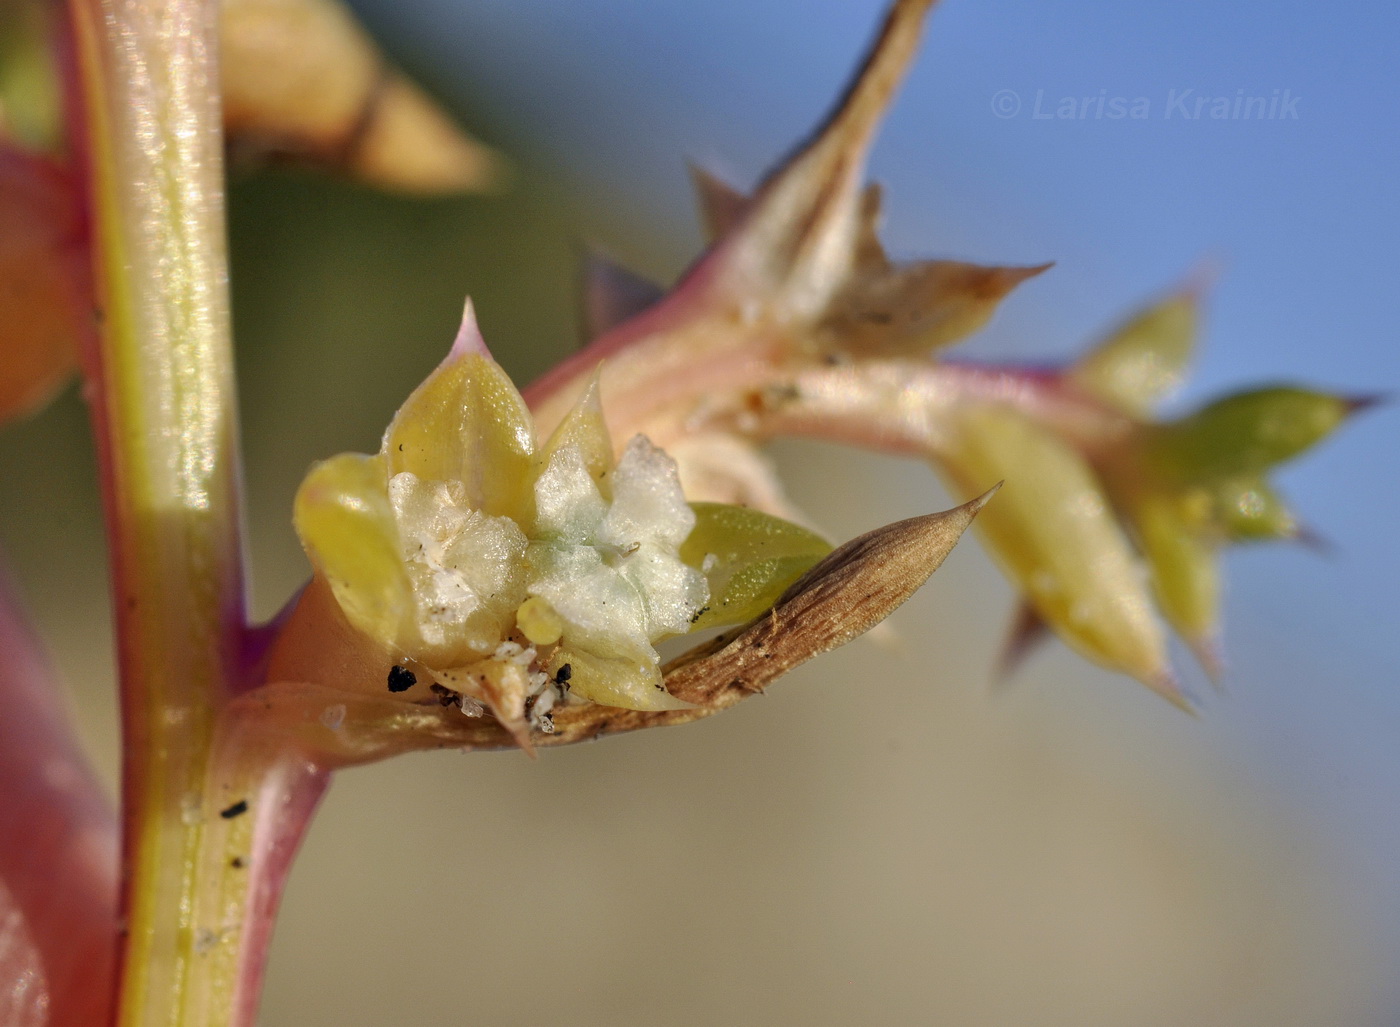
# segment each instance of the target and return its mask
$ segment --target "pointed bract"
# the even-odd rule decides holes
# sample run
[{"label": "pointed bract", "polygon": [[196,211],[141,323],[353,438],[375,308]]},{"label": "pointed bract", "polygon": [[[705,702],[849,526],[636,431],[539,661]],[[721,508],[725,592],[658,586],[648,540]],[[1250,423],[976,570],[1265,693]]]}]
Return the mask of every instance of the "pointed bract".
[{"label": "pointed bract", "polygon": [[1300,536],[1301,528],[1295,516],[1285,501],[1262,476],[1223,481],[1215,492],[1214,516],[1225,538],[1231,542],[1242,542],[1295,539]]},{"label": "pointed bract", "polygon": [[298,490],[294,505],[294,525],[314,565],[325,578],[345,614],[357,627],[378,638],[398,640],[413,609],[411,586],[403,564],[393,510],[385,489],[386,473],[382,457],[357,454],[341,454],[314,466]]},{"label": "pointed bract", "polygon": [[981,329],[989,321],[1000,301],[1022,282],[1047,270],[1050,264],[1027,267],[988,267],[953,261],[926,261],[873,271],[854,278],[834,300],[820,327],[821,337],[830,348],[871,357],[923,355],[961,340]]},{"label": "pointed bract", "polygon": [[692,630],[747,622],[771,607],[784,590],[831,550],[831,546],[818,535],[785,520],[754,510],[718,503],[695,503],[696,525],[680,549],[681,559],[703,572],[709,584],[709,598],[692,623]]},{"label": "pointed bract", "polygon": [[745,194],[716,175],[697,165],[691,163],[689,170],[698,203],[701,225],[707,241],[715,242],[736,229],[749,207],[749,199]]},{"label": "pointed bract", "polygon": [[543,471],[555,454],[567,449],[577,450],[587,471],[604,499],[611,499],[611,484],[606,477],[615,466],[614,449],[601,405],[599,379],[600,367],[574,406],[544,444],[538,457],[539,466]]},{"label": "pointed bract", "polygon": [[1257,474],[1299,455],[1334,431],[1356,409],[1347,397],[1294,386],[1277,386],[1243,391],[1218,399],[1191,415],[1160,426],[1151,441],[1151,457],[1162,470],[1185,480],[1205,480]]},{"label": "pointed bract", "polygon": [[1052,638],[1052,631],[1030,602],[1022,599],[1018,604],[996,665],[996,680],[1003,683],[1009,680],[1035,651]]},{"label": "pointed bract", "polygon": [[862,180],[866,157],[876,129],[916,51],[924,18],[933,0],[897,0],[867,60],[840,105],[814,139],[759,187],[737,230],[724,240],[720,260],[728,286],[735,294],[760,296],[782,321],[819,319],[851,275],[862,233]]},{"label": "pointed bract", "polygon": [[849,642],[885,619],[936,571],[966,529],[997,491],[996,487],[957,508],[889,524],[842,545],[822,559],[781,595],[772,609],[746,627],[730,632],[684,655],[667,668],[666,683],[677,696],[704,705],[729,705],[758,690],[799,664]]},{"label": "pointed bract", "polygon": [[472,300],[468,297],[464,302],[463,315],[458,331],[448,355],[448,359],[460,358],[470,354],[492,359],[492,355],[487,347],[478,325]]},{"label": "pointed bract", "polygon": [[1142,498],[1131,512],[1144,555],[1151,571],[1153,587],[1163,616],[1194,652],[1212,679],[1219,677],[1218,630],[1220,611],[1220,591],[1217,547],[1179,513],[1179,506],[1167,497],[1148,495]]},{"label": "pointed bract", "polygon": [[452,353],[408,399],[390,424],[384,439],[383,453],[389,477],[406,471],[423,480],[460,482],[465,491],[465,500],[472,509],[526,523],[531,519],[532,499],[529,482],[535,451],[534,429],[530,413],[507,376],[492,359],[472,353],[461,356]]},{"label": "pointed bract", "polygon": [[664,294],[664,289],[647,279],[625,268],[595,249],[587,248],[584,253],[582,268],[582,295],[581,300],[584,338],[590,340],[602,335],[654,305]]}]

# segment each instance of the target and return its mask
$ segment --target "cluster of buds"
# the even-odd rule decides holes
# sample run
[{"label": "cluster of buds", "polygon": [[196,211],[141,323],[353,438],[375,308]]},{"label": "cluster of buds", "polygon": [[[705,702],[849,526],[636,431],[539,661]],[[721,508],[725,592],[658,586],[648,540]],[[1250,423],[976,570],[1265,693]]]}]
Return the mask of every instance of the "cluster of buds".
[{"label": "cluster of buds", "polygon": [[1181,706],[1185,702],[1169,666],[1162,619],[1182,638],[1214,680],[1221,675],[1218,562],[1221,549],[1238,542],[1309,539],[1265,474],[1318,442],[1369,402],[1286,385],[1236,392],[1175,420],[1157,420],[1155,410],[1182,384],[1196,339],[1201,290],[1193,284],[1145,308],[1067,368],[1042,372],[1025,386],[1042,401],[1037,414],[1004,402],[969,404],[956,419],[956,441],[936,461],[963,488],[990,475],[1003,475],[1017,483],[981,526],[1024,595],[1006,650],[1003,669],[1008,672],[1050,630],[1097,663],[1133,675]]},{"label": "cluster of buds", "polygon": [[[0,420],[36,410],[86,357],[113,547],[126,733],[122,1021],[250,1021],[271,920],[294,846],[333,768],[415,748],[555,745],[709,716],[877,624],[927,580],[973,520],[1024,597],[1009,654],[1051,631],[1084,655],[1187,707],[1166,654],[1171,626],[1213,675],[1219,673],[1218,551],[1237,541],[1308,538],[1266,477],[1368,403],[1290,386],[1236,393],[1172,421],[1155,409],[1181,382],[1194,344],[1198,298],[1190,289],[1149,308],[1072,366],[1047,370],[956,361],[945,351],[982,327],[1014,288],[1049,268],[893,258],[880,241],[881,192],[862,177],[876,128],[914,54],[932,0],[896,0],[867,60],[829,121],[749,195],[700,170],[694,174],[711,246],[669,291],[595,259],[585,295],[591,344],[520,394],[486,350],[469,304],[455,345],[389,424],[378,454],[341,454],[311,468],[292,513],[314,576],[273,624],[252,630],[243,615],[231,355],[228,350],[217,116],[234,157],[312,163],[399,191],[440,194],[489,187],[501,165],[384,60],[337,0],[221,0],[221,84],[214,81],[215,8],[196,3],[70,3],[59,63],[45,45],[57,7],[44,0],[10,0],[0,21]],[[14,694],[0,783],[58,826],[35,832],[11,815],[8,848],[24,858],[0,869],[0,918],[21,928],[8,955],[20,999],[37,966],[22,929],[58,909],[82,927],[43,934],[45,972],[61,967],[83,986],[53,1005],[59,1022],[99,1022],[111,995],[105,962],[118,928],[114,861],[83,840],[87,831],[114,839],[91,784],[35,792],[53,767],[78,767],[63,732],[37,715],[53,695],[23,688],[41,676],[18,624],[0,603],[0,689]],[[943,473],[963,505],[879,528],[834,549],[801,523],[759,446],[776,435],[800,435],[914,457]],[[721,632],[666,662],[657,647],[668,639],[710,629]],[[67,150],[57,143],[60,79],[75,118]],[[76,870],[60,889],[74,903],[53,905],[53,868]]]},{"label": "cluster of buds", "polygon": [[[590,262],[585,307],[591,344],[520,395],[484,349],[469,307],[456,345],[390,424],[378,455],[340,455],[314,467],[298,494],[294,519],[316,574],[278,629],[265,684],[323,689],[418,708],[440,703],[527,747],[554,732],[561,711],[585,704],[682,720],[694,714],[696,699],[676,694],[656,648],[663,639],[706,628],[775,622],[775,605],[819,570],[854,566],[805,527],[757,447],[776,435],[802,435],[913,456],[930,464],[969,502],[1005,480],[1008,488],[978,521],[983,536],[1024,597],[1007,652],[1013,662],[1049,629],[1092,661],[1133,676],[1184,707],[1167,653],[1167,625],[1179,632],[1213,676],[1219,673],[1218,551],[1236,541],[1307,537],[1265,477],[1266,471],[1322,439],[1363,402],[1287,386],[1236,394],[1174,421],[1156,421],[1155,407],[1181,384],[1196,336],[1198,290],[1186,289],[1145,310],[1071,366],[1050,371],[949,360],[944,352],[982,327],[1014,288],[1050,267],[893,260],[880,241],[881,191],[862,177],[876,127],[914,53],[931,0],[897,0],[862,70],[825,126],[749,195],[698,169],[694,177],[711,246],[673,288],[663,291],[600,259]],[[434,108],[385,64],[344,11],[327,0],[225,0],[226,119],[234,151],[322,162],[397,188],[425,191],[482,187],[498,167],[491,153],[452,132]],[[87,232],[58,157],[8,148],[0,153],[0,274],[25,287],[5,293],[13,315],[0,320],[0,350],[16,352],[0,412],[29,410],[67,374],[86,303],[81,261]],[[857,616],[855,590],[845,591],[841,616],[868,626],[893,607]],[[306,79],[332,83],[313,110],[295,102]],[[287,49],[296,24],[316,26],[316,47]],[[880,593],[879,561],[864,553],[858,578]],[[793,649],[806,659],[840,633],[818,633]],[[957,533],[948,527],[928,557],[935,564]],[[941,525],[966,524],[974,505]]]},{"label": "cluster of buds", "polygon": [[[763,622],[769,646],[782,623],[806,656],[820,648],[781,614],[783,590],[833,566],[824,542],[805,529],[757,445],[776,435],[803,435],[909,455],[930,463],[965,500],[961,525],[1000,481],[1007,486],[976,523],[1023,598],[1008,649],[1008,666],[1050,630],[1092,661],[1135,677],[1177,705],[1188,707],[1167,657],[1167,625],[1177,630],[1213,674],[1219,673],[1217,551],[1235,540],[1299,537],[1301,531],[1265,478],[1266,470],[1317,442],[1361,404],[1305,389],[1271,388],[1229,396],[1177,421],[1155,421],[1154,408],[1181,384],[1196,336],[1200,290],[1185,288],[1133,318],[1073,365],[1058,369],[999,367],[948,359],[943,351],[983,326],[1013,288],[1049,267],[892,260],[879,239],[881,193],[861,176],[875,128],[914,52],[929,0],[900,0],[841,106],[810,142],[748,196],[702,170],[694,175],[711,247],[670,291],[596,258],[590,262],[585,307],[592,344],[524,392],[530,411],[482,348],[469,314],[452,354],[399,412],[377,457],[341,456],[314,468],[298,497],[296,523],[318,573],[284,628],[267,679],[391,691],[404,703],[448,702],[473,715],[484,711],[525,747],[554,729],[555,714],[574,703],[682,720],[712,711],[676,689],[654,646],[660,639],[712,624]],[[866,556],[859,575],[874,595],[882,587],[880,567]],[[889,610],[862,619],[852,596],[838,615],[868,625]],[[592,714],[591,725],[619,725],[622,714]],[[694,674],[698,655],[676,665]]]},{"label": "cluster of buds", "polygon": [[1280,385],[1235,392],[1172,421],[1154,419],[1155,408],[1178,387],[1194,340],[1196,295],[1190,288],[1151,307],[1113,333],[1066,373],[1069,382],[1133,418],[1132,428],[1118,438],[1087,447],[1114,508],[1147,563],[1153,593],[1164,618],[1194,652],[1208,674],[1217,680],[1221,673],[1218,554],[1228,545],[1271,540],[1313,541],[1270,481],[1267,473],[1326,438],[1352,414],[1375,403],[1374,397],[1346,397],[1301,387]]}]

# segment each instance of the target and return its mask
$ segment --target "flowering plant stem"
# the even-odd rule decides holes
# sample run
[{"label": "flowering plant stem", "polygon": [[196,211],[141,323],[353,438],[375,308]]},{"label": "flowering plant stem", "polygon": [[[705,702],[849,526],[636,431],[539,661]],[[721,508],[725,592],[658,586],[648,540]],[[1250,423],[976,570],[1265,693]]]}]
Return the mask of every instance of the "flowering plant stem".
[{"label": "flowering plant stem", "polygon": [[[119,963],[118,1021],[125,1026],[229,1023],[239,974],[219,950],[235,953],[248,890],[235,865],[249,828],[219,817],[210,774],[243,780],[249,792],[263,772],[256,765],[216,766],[214,739],[218,712],[246,671],[237,441],[224,234],[223,147],[216,57],[218,5],[210,0],[69,0],[68,13],[72,146],[83,168],[93,220],[97,331],[84,361],[103,480],[118,638],[123,730],[123,945]],[[217,902],[217,921],[203,924],[211,898]]]},{"label": "flowering plant stem", "polygon": [[[102,474],[116,619],[123,727],[121,925],[115,1020],[124,1027],[246,1027],[253,1021],[274,912],[295,850],[334,767],[437,746],[500,747],[530,740],[529,728],[432,700],[401,699],[401,647],[351,621],[319,574],[279,629],[251,630],[244,603],[239,456],[227,282],[217,0],[67,0],[62,39],[71,148],[90,211],[95,329],[87,333],[83,362]],[[931,360],[932,351],[977,328],[1012,285],[1044,269],[890,262],[875,236],[879,194],[861,190],[861,164],[879,115],[912,54],[931,0],[897,0],[863,72],[827,126],[749,198],[706,185],[725,218],[712,248],[671,293],[608,331],[525,393],[531,412],[486,352],[471,319],[447,363],[400,413],[410,455],[467,494],[451,446],[495,446],[506,486],[540,478],[531,431],[547,438],[591,388],[604,356],[607,417],[579,406],[600,450],[640,432],[660,447],[686,447],[717,489],[780,508],[784,501],[752,445],[778,434],[817,437],[942,463],[969,496],[1006,477],[1019,490],[984,529],[1027,589],[1041,591],[1031,629],[1044,619],[1099,662],[1134,674],[1179,702],[1145,584],[1096,466],[1150,471],[1144,439],[1179,472],[1158,491],[1186,493],[1193,461],[1240,459],[1219,425],[1259,437],[1244,487],[1260,486],[1263,469],[1316,441],[1357,404],[1280,388],[1230,399],[1181,425],[1144,423],[1137,414],[1184,365],[1192,330],[1165,331],[1151,317],[1069,372]],[[849,640],[889,613],[929,576],[991,493],[954,510],[882,528],[833,551],[780,593],[766,613],[653,672],[679,706],[566,703],[533,738],[541,746],[699,718],[742,699],[797,664]],[[364,534],[365,491],[349,471],[382,459],[352,456],[305,501],[316,542],[375,587],[407,581],[384,473],[374,481],[390,527]],[[1177,602],[1202,649],[1209,652],[1214,605]],[[586,696],[581,667],[552,668],[554,686]],[[602,501],[582,442],[569,442],[587,493]],[[1158,536],[1219,545],[1183,521]],[[1279,434],[1301,402],[1315,428]],[[668,457],[677,506],[695,523]],[[378,544],[393,557],[391,575],[375,562]]]}]

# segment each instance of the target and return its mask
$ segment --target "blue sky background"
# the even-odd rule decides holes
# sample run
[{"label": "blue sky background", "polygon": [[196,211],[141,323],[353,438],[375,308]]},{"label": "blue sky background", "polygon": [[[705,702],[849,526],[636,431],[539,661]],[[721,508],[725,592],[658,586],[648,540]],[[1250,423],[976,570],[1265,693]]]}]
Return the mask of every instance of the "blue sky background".
[{"label": "blue sky background", "polygon": [[[1400,13],[1393,5],[1230,2],[948,2],[934,16],[926,46],[879,145],[872,174],[888,186],[888,238],[894,251],[1016,263],[1055,259],[1058,267],[1017,293],[975,347],[985,357],[1064,357],[1206,258],[1222,266],[1188,403],[1240,383],[1292,379],[1358,392],[1394,393],[1400,385],[1396,316],[1400,223],[1400,76],[1393,63]],[[368,22],[463,105],[509,117],[516,144],[569,169],[585,194],[627,198],[584,212],[587,228],[624,253],[664,225],[686,244],[696,242],[683,160],[692,157],[746,185],[816,121],[870,36],[883,5],[867,0],[637,4],[614,0],[414,0],[413,4],[359,1]],[[1400,416],[1392,406],[1371,413],[1281,478],[1305,518],[1338,544],[1333,558],[1277,547],[1236,554],[1229,562],[1228,640],[1232,665],[1226,698],[1209,703],[1208,725],[1249,775],[1273,784],[1340,832],[1381,906],[1400,913],[1400,546],[1396,542]],[[1297,119],[1213,121],[1166,117],[1170,94],[1296,96]],[[1038,119],[1033,107],[1098,96],[1148,100],[1146,119]]]}]

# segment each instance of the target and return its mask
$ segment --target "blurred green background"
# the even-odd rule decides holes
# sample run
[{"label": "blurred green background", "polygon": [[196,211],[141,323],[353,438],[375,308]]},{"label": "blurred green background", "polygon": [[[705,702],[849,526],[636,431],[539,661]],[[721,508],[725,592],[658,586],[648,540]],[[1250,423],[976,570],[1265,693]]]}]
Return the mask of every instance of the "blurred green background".
[{"label": "blurred green background", "polygon": [[[1348,847],[1244,765],[1210,711],[1193,722],[1136,686],[1093,670],[1060,649],[1039,658],[1008,692],[988,686],[1011,594],[972,541],[894,619],[887,637],[846,647],[723,718],[540,756],[427,754],[341,774],[293,874],[272,957],[263,1024],[908,1024],[1115,1027],[1165,1025],[1356,1025],[1385,1023],[1390,954],[1364,894],[1351,884]],[[446,350],[469,292],[493,352],[522,384],[574,347],[579,240],[597,239],[634,268],[670,279],[699,241],[685,210],[656,200],[627,168],[609,182],[559,162],[541,122],[471,93],[458,106],[472,128],[513,155],[517,174],[502,196],[413,202],[292,173],[258,174],[231,187],[231,252],[257,613],[270,616],[308,573],[287,518],[294,489],[310,462],[343,449],[373,450],[394,408]],[[110,639],[98,509],[82,404],[73,389],[43,415],[0,434],[0,538],[71,690],[83,733],[110,780],[116,767]],[[835,539],[947,503],[921,467],[791,443],[775,451],[797,502]]]}]

